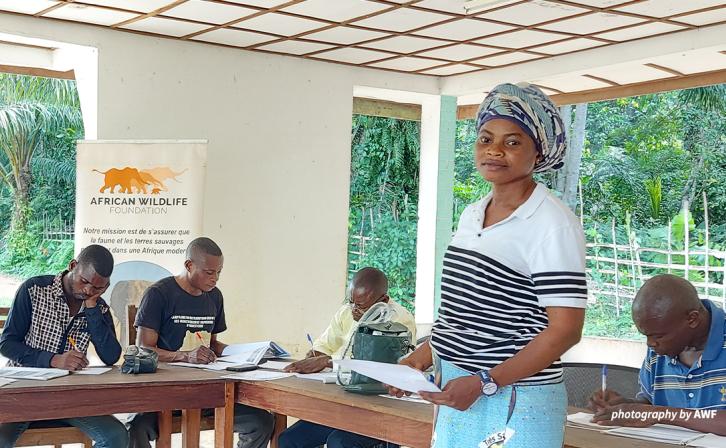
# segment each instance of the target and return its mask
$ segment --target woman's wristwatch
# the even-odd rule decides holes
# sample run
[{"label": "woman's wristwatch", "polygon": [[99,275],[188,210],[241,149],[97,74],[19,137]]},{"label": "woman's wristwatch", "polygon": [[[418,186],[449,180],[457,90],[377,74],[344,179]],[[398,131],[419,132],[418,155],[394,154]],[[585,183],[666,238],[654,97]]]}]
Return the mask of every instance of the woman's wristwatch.
[{"label": "woman's wristwatch", "polygon": [[499,387],[495,381],[491,377],[488,370],[479,370],[476,374],[479,378],[481,382],[481,390],[483,395],[487,396],[491,396],[497,393]]}]

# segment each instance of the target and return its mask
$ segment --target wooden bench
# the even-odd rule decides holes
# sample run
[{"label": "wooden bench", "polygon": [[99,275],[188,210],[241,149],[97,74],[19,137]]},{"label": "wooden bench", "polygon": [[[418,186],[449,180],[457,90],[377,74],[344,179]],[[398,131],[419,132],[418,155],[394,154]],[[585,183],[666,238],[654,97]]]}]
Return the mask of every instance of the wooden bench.
[{"label": "wooden bench", "polygon": [[[52,445],[58,448],[65,444],[83,444],[85,448],[91,448],[93,442],[84,433],[77,428],[66,426],[59,426],[56,424],[48,424],[41,421],[32,423],[30,428],[24,432],[15,444],[15,446],[21,447],[45,445]],[[0,333],[4,327],[10,308],[6,307],[0,307]]]}]

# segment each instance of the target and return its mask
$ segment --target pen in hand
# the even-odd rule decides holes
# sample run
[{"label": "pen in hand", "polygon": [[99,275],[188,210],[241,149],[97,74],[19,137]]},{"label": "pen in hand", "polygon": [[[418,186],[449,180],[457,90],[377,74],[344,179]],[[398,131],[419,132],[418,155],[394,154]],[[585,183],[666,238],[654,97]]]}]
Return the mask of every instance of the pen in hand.
[{"label": "pen in hand", "polygon": [[200,341],[202,346],[206,346],[205,343],[204,338],[201,336],[200,332],[195,332],[195,334]]},{"label": "pen in hand", "polygon": [[78,348],[73,337],[69,335],[68,338],[68,340],[71,345],[73,349],[79,352],[81,352]]},{"label": "pen in hand", "polygon": [[310,334],[308,332],[306,335],[307,339],[310,344],[311,348],[311,356],[315,356],[315,352],[313,340]]}]

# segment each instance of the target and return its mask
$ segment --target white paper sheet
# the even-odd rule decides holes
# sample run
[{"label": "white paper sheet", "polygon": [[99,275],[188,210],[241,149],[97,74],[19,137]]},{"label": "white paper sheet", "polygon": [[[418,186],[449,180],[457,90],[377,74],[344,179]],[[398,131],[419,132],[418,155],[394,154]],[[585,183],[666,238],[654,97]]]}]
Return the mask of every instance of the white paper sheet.
[{"label": "white paper sheet", "polygon": [[78,371],[74,372],[74,374],[87,375],[99,375],[107,372],[113,369],[110,367],[88,367]]},{"label": "white paper sheet", "polygon": [[41,368],[19,367],[4,367],[0,369],[0,377],[26,380],[47,380],[67,375],[70,374],[68,370],[52,368]]},{"label": "white paper sheet", "polygon": [[596,424],[591,422],[594,414],[582,412],[578,412],[567,416],[567,423],[571,426],[602,431],[613,428],[613,427],[604,426]]},{"label": "white paper sheet", "polygon": [[726,437],[722,436],[718,436],[713,434],[707,434],[703,436],[690,442],[686,445],[692,447],[705,448],[726,448]]},{"label": "white paper sheet", "polygon": [[259,365],[260,368],[268,369],[273,370],[283,370],[292,363],[287,361],[267,361],[262,364]]},{"label": "white paper sheet", "polygon": [[620,427],[606,431],[607,434],[617,435],[632,438],[659,442],[685,445],[692,440],[696,441],[702,434],[698,432],[684,428],[670,425],[657,424],[650,427],[643,428],[625,427]]},{"label": "white paper sheet", "polygon": [[4,378],[0,378],[0,387],[10,384],[18,380],[13,379],[5,378]]},{"label": "white paper sheet", "polygon": [[292,376],[294,374],[290,373],[273,371],[257,370],[252,371],[242,372],[224,376],[221,378],[227,378],[232,379],[252,381],[267,381],[285,378]]},{"label": "white paper sheet", "polygon": [[434,404],[422,399],[418,394],[414,394],[407,396],[405,395],[399,398],[388,394],[380,394],[379,396],[386,398],[404,401],[433,405]]},{"label": "white paper sheet", "polygon": [[341,368],[351,370],[389,385],[405,391],[414,392],[424,391],[431,392],[440,392],[440,389],[434,384],[428,381],[422,372],[405,365],[384,363],[360,360],[345,360],[335,361]]}]

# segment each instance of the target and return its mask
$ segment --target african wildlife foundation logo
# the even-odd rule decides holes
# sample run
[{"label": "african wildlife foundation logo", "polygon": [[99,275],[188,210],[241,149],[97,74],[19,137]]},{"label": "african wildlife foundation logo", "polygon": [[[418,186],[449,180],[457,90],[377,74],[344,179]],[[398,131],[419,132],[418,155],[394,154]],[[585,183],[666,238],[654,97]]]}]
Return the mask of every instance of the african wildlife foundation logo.
[{"label": "african wildlife foundation logo", "polygon": [[106,171],[102,171],[95,169],[91,170],[104,176],[103,184],[99,191],[101,193],[149,194],[154,195],[169,191],[166,182],[173,181],[180,183],[179,177],[185,173],[187,169],[176,172],[168,167],[164,166],[140,170],[129,166],[122,168],[111,168]]}]

